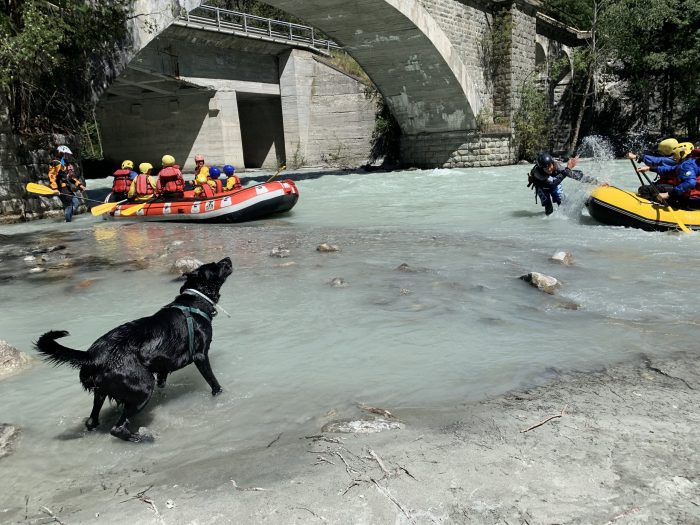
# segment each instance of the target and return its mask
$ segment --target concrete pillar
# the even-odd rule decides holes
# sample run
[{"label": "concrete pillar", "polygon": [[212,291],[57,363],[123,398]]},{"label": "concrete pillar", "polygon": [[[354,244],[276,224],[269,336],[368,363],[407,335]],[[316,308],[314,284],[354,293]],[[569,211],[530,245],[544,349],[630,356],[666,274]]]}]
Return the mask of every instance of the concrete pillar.
[{"label": "concrete pillar", "polygon": [[244,161],[241,131],[239,121],[238,106],[236,93],[234,90],[226,91],[218,91],[210,102],[209,109],[210,118],[215,111],[220,122],[222,145],[222,164],[231,164],[238,168],[244,166]]},{"label": "concrete pillar", "polygon": [[304,164],[307,156],[307,147],[309,138],[310,118],[310,107],[313,87],[315,62],[309,52],[294,49],[280,56],[279,63],[280,77],[279,81],[282,113],[285,142],[286,162],[289,167],[298,167]]}]

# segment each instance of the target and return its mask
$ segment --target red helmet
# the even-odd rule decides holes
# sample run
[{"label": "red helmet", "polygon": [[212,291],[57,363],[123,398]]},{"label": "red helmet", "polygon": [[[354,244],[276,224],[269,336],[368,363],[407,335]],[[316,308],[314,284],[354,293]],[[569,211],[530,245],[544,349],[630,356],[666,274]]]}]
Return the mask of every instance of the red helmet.
[{"label": "red helmet", "polygon": [[204,161],[204,156],[200,154],[196,155],[195,156],[194,158],[195,162]]}]

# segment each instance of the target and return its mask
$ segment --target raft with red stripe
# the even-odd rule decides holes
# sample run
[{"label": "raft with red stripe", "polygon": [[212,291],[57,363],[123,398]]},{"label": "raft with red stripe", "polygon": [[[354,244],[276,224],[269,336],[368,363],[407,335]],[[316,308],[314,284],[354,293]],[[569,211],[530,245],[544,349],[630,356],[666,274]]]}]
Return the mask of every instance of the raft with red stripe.
[{"label": "raft with red stripe", "polygon": [[211,198],[195,197],[193,191],[186,191],[181,199],[169,199],[157,198],[147,202],[139,211],[132,215],[122,216],[122,212],[134,206],[140,206],[144,203],[128,202],[119,205],[108,214],[113,218],[118,220],[155,221],[216,222],[239,222],[250,221],[289,211],[294,207],[299,197],[299,190],[291,179],[267,182],[218,194]]}]

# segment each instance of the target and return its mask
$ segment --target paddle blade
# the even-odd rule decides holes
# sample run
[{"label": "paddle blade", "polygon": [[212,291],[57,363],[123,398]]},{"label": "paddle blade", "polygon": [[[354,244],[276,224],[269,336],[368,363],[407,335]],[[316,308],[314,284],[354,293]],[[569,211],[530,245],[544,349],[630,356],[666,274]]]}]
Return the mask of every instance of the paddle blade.
[{"label": "paddle blade", "polygon": [[278,169],[275,174],[274,174],[265,182],[269,182],[271,181],[280,173],[286,168],[286,165],[282,164]]},{"label": "paddle blade", "polygon": [[47,186],[40,184],[29,182],[26,186],[26,190],[29,192],[44,195],[55,195],[54,190]]},{"label": "paddle blade", "polygon": [[93,216],[98,216],[111,211],[118,205],[125,201],[120,201],[118,202],[110,202],[98,205],[91,208],[91,212]]},{"label": "paddle blade", "polygon": [[130,207],[124,210],[120,210],[120,216],[130,216],[135,214],[146,206],[147,202],[143,202],[145,203],[138,204]]}]

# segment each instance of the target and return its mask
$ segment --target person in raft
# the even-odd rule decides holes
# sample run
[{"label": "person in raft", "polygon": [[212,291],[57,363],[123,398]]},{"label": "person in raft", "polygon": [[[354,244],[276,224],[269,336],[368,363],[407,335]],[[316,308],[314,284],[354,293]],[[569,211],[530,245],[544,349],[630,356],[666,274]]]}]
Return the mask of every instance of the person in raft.
[{"label": "person in raft", "polygon": [[212,171],[216,172],[220,171],[215,167],[210,168],[205,166],[196,173],[194,183],[194,196],[199,197],[210,198],[214,196],[214,192],[215,184],[211,184],[212,182],[210,177]]},{"label": "person in raft", "polygon": [[580,182],[596,184],[602,184],[598,179],[584,175],[581,171],[572,169],[577,165],[578,157],[572,157],[564,164],[555,161],[550,153],[546,152],[540,152],[536,158],[536,163],[528,175],[528,188],[533,187],[536,193],[536,201],[538,197],[540,202],[545,209],[546,216],[554,212],[553,202],[560,206],[563,195],[561,184],[565,178],[569,177]]},{"label": "person in raft", "polygon": [[172,155],[166,154],[161,158],[162,168],[158,174],[157,189],[157,194],[165,198],[182,198],[184,195],[184,178],[178,165],[175,164],[175,159]]},{"label": "person in raft", "polygon": [[226,176],[226,184],[225,186],[226,190],[240,189],[242,186],[239,177],[235,173],[235,166],[228,164],[224,166],[224,173]]},{"label": "person in raft", "polygon": [[126,200],[131,182],[137,175],[134,169],[134,163],[130,160],[124,160],[121,165],[120,169],[116,170],[112,175],[114,178],[112,188],[112,201],[117,201]]},{"label": "person in raft", "polygon": [[654,184],[655,188],[651,188],[647,185],[640,187],[639,195],[650,200],[667,201],[671,206],[688,209],[700,209],[700,189],[697,184],[697,179],[700,175],[700,150],[696,150],[691,142],[681,143],[673,149],[673,153],[676,166],[661,165],[655,167],[643,166],[638,168],[637,172],[655,171],[659,177],[659,181]]},{"label": "person in raft", "polygon": [[143,202],[151,199],[155,194],[157,190],[157,178],[151,174],[154,167],[149,163],[142,163],[138,165],[140,172],[131,183],[128,193],[128,199]]},{"label": "person in raft", "polygon": [[658,155],[645,154],[640,157],[631,151],[627,153],[627,158],[637,162],[642,162],[648,166],[653,167],[661,165],[668,165],[675,166],[676,162],[673,156],[673,149],[680,144],[675,138],[667,138],[659,143],[658,148]]}]

